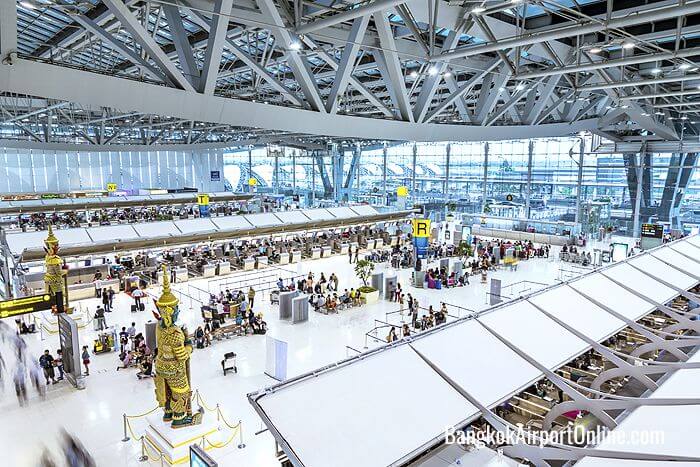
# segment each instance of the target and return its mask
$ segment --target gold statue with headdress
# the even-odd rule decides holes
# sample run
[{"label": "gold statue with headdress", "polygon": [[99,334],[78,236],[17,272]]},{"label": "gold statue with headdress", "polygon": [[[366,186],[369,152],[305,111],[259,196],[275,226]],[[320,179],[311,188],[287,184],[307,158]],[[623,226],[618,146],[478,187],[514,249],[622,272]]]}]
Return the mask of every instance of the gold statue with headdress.
[{"label": "gold statue with headdress", "polygon": [[46,253],[45,260],[45,273],[44,277],[45,287],[45,293],[50,294],[53,298],[57,292],[62,292],[64,303],[67,298],[66,296],[65,283],[63,279],[64,272],[62,268],[63,262],[58,254],[59,250],[59,241],[53,232],[52,225],[48,224],[48,235],[44,242],[44,248]]},{"label": "gold statue with headdress", "polygon": [[167,268],[163,264],[163,291],[159,299],[155,301],[160,322],[156,328],[156,334],[157,356],[155,362],[155,392],[158,403],[164,410],[163,421],[171,421],[171,428],[177,428],[201,423],[202,411],[192,414],[191,399],[192,393],[189,363],[192,346],[187,334],[176,323],[179,311],[178,305],[179,301],[171,292]]}]

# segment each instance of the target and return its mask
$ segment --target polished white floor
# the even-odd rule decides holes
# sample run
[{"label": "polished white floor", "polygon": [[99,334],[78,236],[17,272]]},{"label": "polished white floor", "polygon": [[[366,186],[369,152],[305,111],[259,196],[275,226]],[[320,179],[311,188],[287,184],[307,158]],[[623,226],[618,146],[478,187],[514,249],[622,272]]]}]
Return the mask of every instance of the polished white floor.
[{"label": "polished white floor", "polygon": [[[42,401],[29,387],[30,401],[29,407],[19,408],[10,382],[6,382],[0,405],[3,421],[0,425],[0,437],[3,447],[3,465],[34,466],[45,442],[57,453],[53,443],[62,426],[79,437],[100,466],[139,466],[139,445],[133,442],[122,443],[122,414],[140,414],[156,406],[152,380],[138,380],[133,369],[114,371],[118,363],[115,353],[94,356],[86,390],[77,391],[64,382],[49,387],[46,399]],[[194,388],[200,391],[209,406],[219,403],[230,422],[243,421],[245,449],[237,449],[236,443],[210,452],[221,465],[259,466],[279,466],[274,455],[274,441],[269,433],[253,434],[263,426],[246,399],[247,394],[276,382],[265,375],[265,336],[248,336],[215,343],[207,349],[194,351],[191,365]],[[278,320],[276,306],[270,306],[269,297],[259,295],[255,310],[264,312],[270,335],[289,342],[288,376],[294,376],[354,354],[347,346],[360,350],[365,346],[365,334],[375,326],[375,319],[385,321],[387,313],[398,310],[398,304],[381,300],[376,304],[344,311],[337,315],[324,315],[311,312],[309,322],[294,325]],[[404,291],[418,297],[421,305],[439,307],[441,301],[476,310],[486,308],[486,287],[475,276],[469,286],[438,291],[407,287],[411,271],[398,272]],[[561,275],[559,262],[552,258],[522,261],[516,271],[502,270],[488,275],[501,279],[504,286],[522,281],[534,281],[553,285]],[[360,286],[345,256],[338,256],[286,266],[302,275],[314,270],[315,274],[335,272],[340,279],[340,289]],[[130,300],[123,293],[116,297],[116,311],[107,315],[108,325],[127,326],[133,320],[141,331],[145,322],[154,318],[149,311],[132,314],[129,310]],[[45,347],[54,351],[59,347],[57,335],[42,337],[38,333],[27,339],[29,350],[37,357]],[[201,321],[197,303],[192,309],[190,301],[183,295],[181,319],[192,331]],[[222,375],[220,363],[223,354],[230,351],[238,353],[238,374]],[[195,295],[192,285],[206,289],[206,279],[173,286],[188,295]],[[81,332],[80,341],[91,346],[94,332],[90,326]],[[93,311],[98,299],[89,299],[75,305]],[[14,363],[10,351],[4,345],[2,352],[11,368]],[[144,431],[144,421],[133,421],[133,430],[139,434]],[[400,317],[393,313],[388,319],[396,323]],[[370,339],[367,346],[380,345]]]}]

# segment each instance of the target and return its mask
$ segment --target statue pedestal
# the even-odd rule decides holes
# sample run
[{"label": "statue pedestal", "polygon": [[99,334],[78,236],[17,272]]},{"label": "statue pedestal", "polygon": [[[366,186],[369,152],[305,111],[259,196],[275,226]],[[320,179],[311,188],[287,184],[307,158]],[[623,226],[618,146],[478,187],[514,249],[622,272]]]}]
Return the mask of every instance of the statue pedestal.
[{"label": "statue pedestal", "polygon": [[189,447],[193,444],[198,444],[206,450],[212,449],[211,444],[217,444],[225,441],[218,428],[218,424],[214,415],[206,414],[201,424],[174,429],[170,426],[170,422],[163,422],[161,412],[147,417],[148,426],[146,429],[144,441],[151,457],[162,453],[164,461],[170,465],[180,464],[189,460]]},{"label": "statue pedestal", "polygon": [[[58,318],[50,311],[40,311],[40,319],[41,331],[50,334],[58,334]],[[76,322],[79,329],[85,328],[91,322],[82,314],[78,313],[74,313],[69,316]]]}]

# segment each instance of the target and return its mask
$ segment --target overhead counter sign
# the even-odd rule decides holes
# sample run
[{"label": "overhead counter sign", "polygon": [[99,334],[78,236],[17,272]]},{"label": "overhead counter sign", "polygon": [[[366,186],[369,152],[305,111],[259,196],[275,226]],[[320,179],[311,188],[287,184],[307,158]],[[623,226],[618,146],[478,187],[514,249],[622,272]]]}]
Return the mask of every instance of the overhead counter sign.
[{"label": "overhead counter sign", "polygon": [[6,318],[39,311],[50,310],[53,303],[52,297],[48,294],[42,294],[28,297],[24,297],[0,302],[0,318]]},{"label": "overhead counter sign", "polygon": [[414,246],[416,253],[416,258],[424,259],[427,255],[428,244],[429,242],[431,222],[430,219],[413,219],[412,223],[413,227],[412,233]]}]

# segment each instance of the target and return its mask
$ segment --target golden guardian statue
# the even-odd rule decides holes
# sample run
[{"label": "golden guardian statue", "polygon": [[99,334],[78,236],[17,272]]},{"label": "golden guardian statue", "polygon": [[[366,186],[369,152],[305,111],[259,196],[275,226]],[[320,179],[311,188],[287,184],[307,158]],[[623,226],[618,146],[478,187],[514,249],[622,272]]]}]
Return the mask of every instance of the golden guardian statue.
[{"label": "golden guardian statue", "polygon": [[48,235],[44,242],[44,249],[46,253],[45,258],[45,272],[44,276],[45,288],[44,286],[45,293],[54,297],[60,291],[65,302],[67,298],[66,295],[65,284],[63,276],[65,272],[62,268],[63,262],[58,254],[59,250],[59,241],[53,232],[52,225],[48,224]]},{"label": "golden guardian statue", "polygon": [[171,421],[171,428],[178,428],[201,423],[203,412],[201,407],[197,413],[192,414],[191,400],[192,396],[190,370],[189,364],[192,347],[190,340],[184,330],[176,324],[179,311],[178,306],[179,301],[170,291],[169,275],[165,264],[163,270],[163,291],[160,297],[155,303],[158,310],[157,316],[160,321],[156,328],[156,334],[157,356],[155,362],[155,392],[158,403],[164,410],[163,421]]}]

